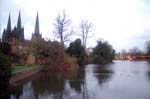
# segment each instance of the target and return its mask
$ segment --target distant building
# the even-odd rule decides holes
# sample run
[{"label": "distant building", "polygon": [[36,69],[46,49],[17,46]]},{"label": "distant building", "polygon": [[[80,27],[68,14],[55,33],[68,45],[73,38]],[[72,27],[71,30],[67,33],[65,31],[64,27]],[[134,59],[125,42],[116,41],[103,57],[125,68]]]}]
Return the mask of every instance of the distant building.
[{"label": "distant building", "polygon": [[11,18],[9,13],[9,15],[7,27],[8,28],[4,29],[2,37],[2,42],[7,42],[11,44],[13,44],[13,42],[24,42],[24,29],[21,25],[21,15],[19,11],[19,15],[18,18],[17,27],[16,25],[12,31],[11,28]]},{"label": "distant building", "polygon": [[[38,43],[42,41],[44,41],[40,32],[39,26],[39,22],[38,13],[37,13],[35,25],[34,33],[32,33],[32,37],[31,40],[25,40],[24,37],[24,29],[21,24],[21,15],[19,11],[18,21],[17,23],[17,27],[16,25],[12,30],[11,25],[11,18],[10,13],[8,19],[7,28],[4,29],[2,36],[2,42],[6,42],[10,44],[11,45],[12,53],[19,55],[23,56],[21,57],[27,56],[27,63],[31,64],[36,62],[35,56],[32,54],[34,53],[30,47],[29,45],[33,42],[38,42]],[[26,58],[22,58],[18,61],[22,62],[26,62]],[[30,53],[29,51],[30,49]]]}]

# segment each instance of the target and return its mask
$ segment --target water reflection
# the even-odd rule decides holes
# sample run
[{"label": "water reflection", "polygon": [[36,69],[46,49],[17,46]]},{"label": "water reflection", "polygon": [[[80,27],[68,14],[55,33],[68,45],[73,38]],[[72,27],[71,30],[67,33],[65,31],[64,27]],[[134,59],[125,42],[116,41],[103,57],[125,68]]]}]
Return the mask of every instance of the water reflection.
[{"label": "water reflection", "polygon": [[23,94],[23,85],[20,85],[16,86],[11,86],[10,88],[11,94],[12,94],[14,99],[20,99],[20,98]]},{"label": "water reflection", "polygon": [[146,62],[148,63],[148,67],[147,76],[150,82],[150,61]]},{"label": "water reflection", "polygon": [[39,96],[42,96],[46,94],[46,93],[49,94],[53,94],[54,99],[55,98],[62,97],[63,92],[64,88],[64,79],[62,74],[58,73],[57,74],[55,73],[45,72],[47,73],[41,73],[39,78],[36,79],[32,81],[32,86],[34,93],[34,97],[37,99],[38,99]]},{"label": "water reflection", "polygon": [[75,90],[76,92],[81,93],[81,89],[84,84],[85,74],[85,72],[83,68],[79,70],[75,72],[74,72],[70,74],[74,74],[76,76],[72,76],[70,80],[69,78],[69,83],[71,88]]},{"label": "water reflection", "polygon": [[0,74],[0,99],[10,99],[10,92],[9,89],[10,91],[9,84],[9,78],[7,77],[2,77]]},{"label": "water reflection", "polygon": [[11,66],[7,64],[3,63],[2,59],[1,61],[0,59],[0,99],[10,99],[10,91],[9,84],[9,80],[11,76]]},{"label": "water reflection", "polygon": [[[22,85],[17,86],[13,88],[12,87],[11,99],[18,99],[16,98],[23,99],[150,99],[149,91],[150,89],[150,64],[145,61],[115,61],[115,63],[113,64],[101,65],[92,65],[92,64],[85,66],[86,67],[78,70],[62,73],[58,73],[46,72],[40,73],[37,78],[33,79]],[[10,93],[8,96],[10,97]]]},{"label": "water reflection", "polygon": [[112,64],[110,65],[111,64],[107,64],[103,65],[98,65],[94,66],[94,71],[93,69],[94,75],[98,80],[99,84],[102,86],[103,83],[107,82],[112,78],[113,72],[112,68]]}]

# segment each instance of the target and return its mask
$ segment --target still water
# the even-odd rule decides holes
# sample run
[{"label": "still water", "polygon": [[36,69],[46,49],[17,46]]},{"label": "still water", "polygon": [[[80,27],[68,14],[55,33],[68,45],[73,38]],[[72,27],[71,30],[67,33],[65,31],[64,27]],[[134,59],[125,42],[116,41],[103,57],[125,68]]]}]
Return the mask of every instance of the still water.
[{"label": "still water", "polygon": [[87,65],[82,69],[77,70],[79,71],[74,71],[67,73],[43,73],[36,75],[33,79],[29,81],[19,85],[16,87],[12,88],[11,99],[150,99],[150,63],[146,61],[113,61],[115,62],[110,64],[104,65],[92,65],[94,64]]}]

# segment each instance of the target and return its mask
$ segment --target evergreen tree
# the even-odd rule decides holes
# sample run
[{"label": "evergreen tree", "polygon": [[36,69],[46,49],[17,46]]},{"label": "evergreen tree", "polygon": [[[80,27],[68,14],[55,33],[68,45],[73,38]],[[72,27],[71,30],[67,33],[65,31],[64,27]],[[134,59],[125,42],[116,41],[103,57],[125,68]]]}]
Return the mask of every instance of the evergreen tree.
[{"label": "evergreen tree", "polygon": [[114,54],[114,51],[111,45],[109,44],[107,43],[109,42],[106,42],[98,41],[96,46],[93,50],[93,59],[94,63],[105,63],[112,62]]},{"label": "evergreen tree", "polygon": [[75,56],[77,59],[78,64],[81,66],[84,64],[85,50],[83,46],[81,44],[81,40],[80,39],[76,39],[74,42],[70,43],[70,45],[67,50],[67,51],[71,56]]}]

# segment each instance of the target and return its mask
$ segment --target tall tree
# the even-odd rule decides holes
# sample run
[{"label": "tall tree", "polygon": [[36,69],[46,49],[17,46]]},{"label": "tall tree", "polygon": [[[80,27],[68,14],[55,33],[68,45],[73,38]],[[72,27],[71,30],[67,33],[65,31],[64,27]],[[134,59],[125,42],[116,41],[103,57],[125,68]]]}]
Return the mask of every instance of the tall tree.
[{"label": "tall tree", "polygon": [[69,39],[72,34],[73,34],[73,30],[70,28],[71,24],[71,20],[67,18],[67,15],[65,10],[63,10],[62,14],[59,13],[56,18],[54,24],[54,28],[55,28],[53,32],[54,32],[55,36],[60,39],[61,45],[64,46],[64,43],[70,40],[71,39]]},{"label": "tall tree", "polygon": [[146,53],[149,54],[150,54],[150,41],[146,42]]},{"label": "tall tree", "polygon": [[136,46],[134,47],[133,48],[129,50],[129,53],[134,55],[141,54],[141,50],[137,47]]},{"label": "tall tree", "polygon": [[90,34],[93,30],[94,29],[94,25],[90,22],[87,20],[82,20],[80,24],[79,25],[79,35],[80,35],[82,39],[82,43],[85,48],[86,48],[86,43],[88,38],[92,37],[94,34]]},{"label": "tall tree", "polygon": [[114,51],[112,46],[107,42],[103,42],[99,40],[98,42],[97,40],[97,44],[95,48],[93,48],[93,59],[94,63],[99,63],[97,64],[101,63],[105,63],[112,62],[114,55],[115,51]]},{"label": "tall tree", "polygon": [[70,43],[70,45],[67,50],[67,54],[68,52],[71,56],[75,56],[77,59],[78,64],[81,66],[83,66],[84,62],[85,54],[85,50],[83,46],[81,44],[81,40],[80,39],[76,39],[75,41]]}]

